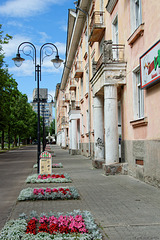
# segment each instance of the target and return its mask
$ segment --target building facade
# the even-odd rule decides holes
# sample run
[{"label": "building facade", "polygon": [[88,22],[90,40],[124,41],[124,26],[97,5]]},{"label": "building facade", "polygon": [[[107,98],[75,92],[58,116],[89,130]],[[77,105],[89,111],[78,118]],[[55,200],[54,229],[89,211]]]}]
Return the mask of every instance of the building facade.
[{"label": "building facade", "polygon": [[160,97],[160,34],[158,30],[160,1],[138,0],[78,0],[76,10],[70,9],[68,13],[68,29],[66,53],[66,60],[61,82],[56,96],[57,106],[57,137],[59,134],[59,146],[68,147],[71,154],[82,154],[92,158],[94,167],[103,167],[106,175],[120,173],[129,174],[142,180],[159,186],[160,176],[160,131],[159,127],[160,123],[160,111],[158,105]]}]

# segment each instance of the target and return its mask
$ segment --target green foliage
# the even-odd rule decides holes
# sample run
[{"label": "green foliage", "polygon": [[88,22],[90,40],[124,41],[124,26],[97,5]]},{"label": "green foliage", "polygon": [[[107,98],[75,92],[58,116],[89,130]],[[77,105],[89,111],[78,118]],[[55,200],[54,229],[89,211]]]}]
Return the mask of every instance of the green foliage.
[{"label": "green foliage", "polygon": [[2,146],[2,150],[4,147],[4,133],[7,133],[8,137],[9,146],[10,148],[10,139],[14,137],[16,143],[17,136],[19,136],[21,140],[32,138],[36,138],[37,134],[37,116],[28,102],[27,96],[21,93],[18,89],[18,85],[15,79],[13,79],[12,75],[8,73],[8,69],[5,63],[4,59],[3,44],[7,44],[12,37],[7,34],[3,37],[2,25],[0,23],[0,130],[2,133],[2,140],[1,138]]},{"label": "green foliage", "polygon": [[49,131],[52,137],[53,134],[55,134],[55,120],[54,118],[50,126]]}]

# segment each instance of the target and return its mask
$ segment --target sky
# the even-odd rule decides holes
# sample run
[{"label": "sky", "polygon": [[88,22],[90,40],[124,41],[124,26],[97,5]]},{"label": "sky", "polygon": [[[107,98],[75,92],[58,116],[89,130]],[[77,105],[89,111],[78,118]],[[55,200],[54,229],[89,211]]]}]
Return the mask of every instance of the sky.
[{"label": "sky", "polygon": [[[0,23],[2,26],[3,35],[8,34],[14,38],[7,44],[2,46],[5,53],[5,61],[8,65],[9,72],[17,82],[19,91],[28,96],[28,101],[31,102],[33,98],[33,89],[37,87],[37,82],[35,82],[35,71],[33,61],[31,57],[25,55],[21,52],[21,57],[26,59],[25,60],[20,68],[16,67],[12,59],[16,56],[17,50],[20,43],[25,42],[30,42],[35,45],[37,52],[37,64],[39,64],[40,58],[39,59],[40,48],[43,44],[48,43],[52,43],[57,46],[60,58],[64,60],[65,58],[67,31],[68,13],[68,9],[74,8],[74,0],[2,0],[0,2]],[[62,73],[64,66],[63,62],[60,68],[56,69],[50,61],[55,56],[54,54],[50,57],[45,57],[43,61],[41,72],[42,76],[42,80],[40,82],[40,88],[48,88],[48,92],[54,99],[56,84],[61,82]],[[25,48],[25,50],[28,54],[29,49]]]}]

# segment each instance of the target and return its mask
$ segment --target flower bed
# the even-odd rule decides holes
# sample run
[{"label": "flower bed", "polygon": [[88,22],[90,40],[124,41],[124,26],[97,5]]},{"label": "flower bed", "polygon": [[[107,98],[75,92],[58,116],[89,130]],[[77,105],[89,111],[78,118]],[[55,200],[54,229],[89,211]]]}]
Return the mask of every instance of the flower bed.
[{"label": "flower bed", "polygon": [[[55,162],[53,165],[52,163],[52,168],[63,168],[63,167],[62,163],[58,163],[56,164]],[[37,164],[35,164],[34,163],[33,168],[37,168]]]},{"label": "flower bed", "polygon": [[66,173],[60,174],[56,174],[52,173],[54,174],[34,174],[30,176],[27,177],[26,182],[27,183],[65,183],[72,182],[69,175]]},{"label": "flower bed", "polygon": [[27,188],[22,190],[19,195],[18,199],[19,201],[32,200],[49,200],[66,199],[77,199],[80,197],[78,193],[78,192],[75,187],[65,187],[51,188],[53,189],[46,187],[48,188]]},{"label": "flower bed", "polygon": [[86,211],[81,212],[80,210],[74,210],[74,211],[65,215],[62,213],[53,213],[51,212],[48,216],[44,213],[37,217],[37,212],[33,211],[28,218],[25,214],[22,214],[20,219],[15,220],[11,220],[5,225],[0,234],[0,239],[3,240],[13,240],[11,239],[18,240],[18,239],[25,240],[53,240],[51,239],[58,240],[98,240],[102,240],[102,235],[101,235],[97,226],[95,223],[93,218],[90,212]]}]

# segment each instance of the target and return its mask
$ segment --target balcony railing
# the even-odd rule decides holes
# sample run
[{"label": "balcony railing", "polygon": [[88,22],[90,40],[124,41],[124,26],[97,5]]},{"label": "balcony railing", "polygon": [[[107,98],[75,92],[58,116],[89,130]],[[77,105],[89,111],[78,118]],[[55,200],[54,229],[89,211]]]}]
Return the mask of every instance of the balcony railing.
[{"label": "balcony railing", "polygon": [[69,93],[66,93],[65,96],[65,102],[69,102],[70,100]]},{"label": "balcony railing", "polygon": [[106,64],[104,63],[115,63],[124,62],[124,45],[120,44],[112,44],[112,42],[110,41],[105,41],[103,47],[103,52],[99,58],[96,64],[95,72],[96,71],[97,71],[102,64],[102,63]]},{"label": "balcony railing", "polygon": [[82,61],[77,61],[75,65],[75,76],[73,77],[77,78],[81,78],[83,75]]},{"label": "balcony railing", "polygon": [[71,101],[71,104],[69,106],[69,110],[80,110],[80,101]]},{"label": "balcony railing", "polygon": [[91,19],[91,22],[89,28],[90,29],[89,40],[91,42],[99,42],[102,38],[105,28],[104,23],[104,12],[102,11],[97,11],[93,12]]}]

